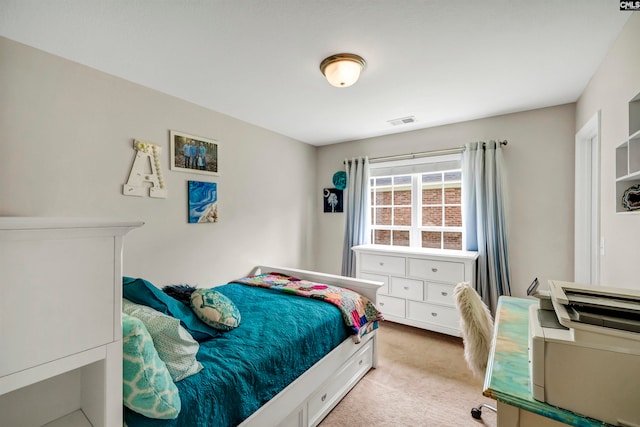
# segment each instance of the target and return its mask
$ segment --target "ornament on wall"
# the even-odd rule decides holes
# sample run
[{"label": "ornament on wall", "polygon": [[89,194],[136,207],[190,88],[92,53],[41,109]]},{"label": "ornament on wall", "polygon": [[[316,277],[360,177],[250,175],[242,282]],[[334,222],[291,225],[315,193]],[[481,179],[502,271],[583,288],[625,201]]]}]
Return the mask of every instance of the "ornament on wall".
[{"label": "ornament on wall", "polygon": [[218,222],[219,218],[218,209],[218,190],[217,183],[194,181],[188,181],[188,207],[189,212],[188,223],[205,223]]},{"label": "ornament on wall", "polygon": [[[123,185],[123,194],[129,196],[144,196],[146,192],[145,182],[151,183],[149,190],[149,196],[156,198],[167,198],[167,191],[160,165],[160,156],[161,148],[159,145],[133,139],[133,146],[136,153],[127,183]],[[150,165],[151,172],[146,172],[147,168],[147,164]]]},{"label": "ornament on wall", "polygon": [[624,193],[622,199],[622,204],[625,209],[631,211],[640,209],[640,185],[636,185],[628,188]]},{"label": "ornament on wall", "polygon": [[343,190],[335,188],[323,188],[323,201],[324,212],[333,213],[339,212],[343,212]]},{"label": "ornament on wall", "polygon": [[336,189],[340,190],[344,190],[346,188],[347,180],[347,175],[345,171],[336,171],[332,177],[332,181]]}]

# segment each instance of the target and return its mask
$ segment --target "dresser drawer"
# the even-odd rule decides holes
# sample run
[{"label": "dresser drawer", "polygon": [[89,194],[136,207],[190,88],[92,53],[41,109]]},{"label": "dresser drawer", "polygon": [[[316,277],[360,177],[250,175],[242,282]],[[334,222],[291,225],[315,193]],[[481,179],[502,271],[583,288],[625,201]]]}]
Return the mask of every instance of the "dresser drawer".
[{"label": "dresser drawer", "polygon": [[366,273],[359,273],[358,276],[359,279],[378,281],[383,282],[383,286],[379,288],[378,293],[381,294],[390,294],[389,281],[389,276],[383,275],[374,274]]},{"label": "dresser drawer", "polygon": [[391,295],[395,297],[411,299],[420,301],[424,300],[424,285],[422,281],[396,277],[391,277]]},{"label": "dresser drawer", "polygon": [[465,280],[465,270],[464,263],[458,262],[445,261],[425,259],[408,258],[408,276],[423,279],[452,283],[458,283]]},{"label": "dresser drawer", "polygon": [[400,275],[404,276],[405,272],[405,258],[403,257],[392,256],[363,253],[360,258],[360,264],[361,262],[360,271],[375,272],[393,275]]},{"label": "dresser drawer", "polygon": [[356,354],[339,369],[334,376],[321,387],[308,401],[309,425],[316,425],[322,418],[346,393],[347,388],[356,382],[372,367],[373,353],[372,343],[368,342],[362,350]]},{"label": "dresser drawer", "polygon": [[455,308],[455,302],[453,297],[453,293],[454,285],[441,284],[433,283],[427,283],[427,296],[426,300],[429,302],[448,305]]},{"label": "dresser drawer", "polygon": [[407,306],[407,318],[428,323],[431,323],[455,329],[459,329],[459,317],[456,309],[432,304],[416,302],[417,301],[408,301]]},{"label": "dresser drawer", "polygon": [[378,304],[379,308],[383,315],[390,315],[398,317],[405,317],[405,300],[397,298],[382,295],[378,295]]}]

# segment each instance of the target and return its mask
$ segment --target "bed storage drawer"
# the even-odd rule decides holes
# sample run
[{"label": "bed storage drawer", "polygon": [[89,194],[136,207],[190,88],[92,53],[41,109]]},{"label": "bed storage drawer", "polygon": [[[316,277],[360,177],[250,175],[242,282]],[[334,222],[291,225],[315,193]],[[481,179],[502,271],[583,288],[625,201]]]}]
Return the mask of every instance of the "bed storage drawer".
[{"label": "bed storage drawer", "polygon": [[334,405],[338,401],[345,395],[352,385],[356,383],[372,366],[373,360],[373,343],[370,341],[365,344],[363,348],[349,359],[308,401],[309,426],[316,426]]},{"label": "bed storage drawer", "polygon": [[277,427],[300,427],[305,425],[304,422],[305,412],[304,407],[302,407],[295,411],[294,411],[281,422],[279,423]]}]

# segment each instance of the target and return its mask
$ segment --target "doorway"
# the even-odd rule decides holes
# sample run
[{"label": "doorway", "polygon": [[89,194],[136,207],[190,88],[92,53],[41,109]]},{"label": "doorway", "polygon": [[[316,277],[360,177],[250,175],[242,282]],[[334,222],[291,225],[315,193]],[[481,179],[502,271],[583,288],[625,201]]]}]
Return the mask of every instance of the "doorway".
[{"label": "doorway", "polygon": [[575,283],[598,285],[600,269],[600,112],[598,111],[580,130],[576,135],[575,142],[575,217],[574,240],[574,279]]}]

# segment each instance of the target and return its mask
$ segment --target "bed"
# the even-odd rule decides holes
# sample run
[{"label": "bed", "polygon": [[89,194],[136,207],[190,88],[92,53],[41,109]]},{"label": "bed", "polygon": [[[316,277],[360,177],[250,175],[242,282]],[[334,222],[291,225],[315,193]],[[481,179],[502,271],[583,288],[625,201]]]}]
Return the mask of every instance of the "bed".
[{"label": "bed", "polygon": [[[196,360],[202,364],[202,370],[175,383],[182,404],[176,419],[152,419],[125,408],[125,422],[130,427],[169,427],[203,425],[256,427],[273,426],[316,426],[370,369],[377,366],[377,337],[375,326],[356,334],[339,308],[324,301],[293,295],[264,287],[232,282],[212,288],[234,303],[242,317],[240,326],[221,333],[213,338],[200,340]],[[382,283],[289,268],[260,266],[251,271],[251,276],[274,272],[313,282],[351,289],[376,304],[376,292]]]},{"label": "bed", "polygon": [[[122,260],[124,235],[144,224],[140,221],[70,218],[4,218],[0,219],[0,340],[8,350],[0,352],[0,411],[3,425],[36,425],[113,427],[122,424],[125,359]],[[343,328],[325,326],[325,349],[306,362],[300,361],[296,371],[280,385],[261,397],[257,407],[243,410],[240,425],[247,427],[316,425],[376,362],[376,331],[363,335],[360,343],[355,343]],[[375,302],[380,283],[278,267],[258,267],[251,275],[264,271],[275,271],[309,280],[353,289]],[[251,307],[246,305],[243,297],[230,293],[244,312],[243,323],[251,324]],[[173,384],[185,389],[203,375],[199,372]],[[176,421],[152,420],[150,425],[184,425],[179,417]],[[274,347],[266,332],[262,332],[259,341],[266,348]],[[146,421],[127,414],[131,427]],[[341,331],[344,335],[330,338],[326,329]],[[322,302],[287,296],[320,307]],[[202,420],[194,425],[216,425],[214,420]],[[200,401],[205,406],[212,397],[211,392]],[[181,402],[185,409],[191,404],[186,396]],[[231,285],[229,292],[244,292]],[[256,314],[253,321],[270,316]],[[325,310],[336,312],[327,303]],[[203,352],[209,343],[201,342]],[[305,324],[305,316],[296,323]],[[203,359],[204,370],[209,362]]]}]

